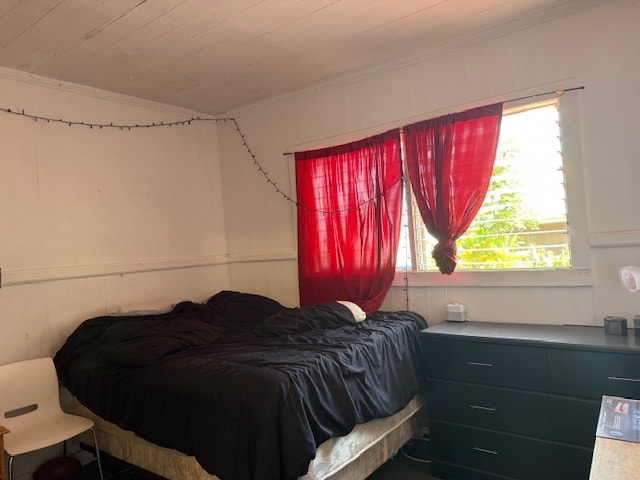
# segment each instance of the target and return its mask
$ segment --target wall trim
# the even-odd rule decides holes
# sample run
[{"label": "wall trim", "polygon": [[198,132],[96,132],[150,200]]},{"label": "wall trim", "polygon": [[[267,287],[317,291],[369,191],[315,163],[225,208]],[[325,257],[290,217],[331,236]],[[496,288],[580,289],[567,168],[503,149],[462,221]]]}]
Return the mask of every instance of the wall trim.
[{"label": "wall trim", "polygon": [[41,283],[66,280],[133,274],[156,272],[172,270],[197,268],[226,265],[227,261],[226,255],[208,255],[210,256],[190,257],[133,262],[127,262],[111,264],[76,265],[42,267],[25,269],[3,269],[2,276],[2,287]]},{"label": "wall trim", "polygon": [[588,234],[589,245],[594,248],[616,247],[623,246],[636,246],[640,245],[640,230],[626,230],[622,231],[596,232]]},{"label": "wall trim", "polygon": [[556,270],[545,270],[535,271],[531,270],[497,271],[488,270],[484,271],[457,271],[450,275],[444,275],[439,272],[412,272],[396,271],[392,286],[397,287],[460,287],[465,288],[476,287],[593,287],[592,269],[558,269]]},{"label": "wall trim", "polygon": [[228,264],[251,263],[287,261],[297,261],[297,252],[293,249],[288,251],[266,253],[258,253],[236,254],[230,254],[228,260]]}]

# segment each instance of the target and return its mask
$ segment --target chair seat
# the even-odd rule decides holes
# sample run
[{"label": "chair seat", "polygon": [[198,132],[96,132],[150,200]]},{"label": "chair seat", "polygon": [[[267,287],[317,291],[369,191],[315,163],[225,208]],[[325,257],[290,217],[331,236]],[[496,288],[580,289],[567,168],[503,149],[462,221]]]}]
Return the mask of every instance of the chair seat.
[{"label": "chair seat", "polygon": [[4,449],[9,455],[14,456],[29,452],[59,443],[82,433],[92,428],[95,423],[90,419],[60,412],[53,415],[35,415],[30,418],[20,425],[20,429],[16,429],[4,437]]}]

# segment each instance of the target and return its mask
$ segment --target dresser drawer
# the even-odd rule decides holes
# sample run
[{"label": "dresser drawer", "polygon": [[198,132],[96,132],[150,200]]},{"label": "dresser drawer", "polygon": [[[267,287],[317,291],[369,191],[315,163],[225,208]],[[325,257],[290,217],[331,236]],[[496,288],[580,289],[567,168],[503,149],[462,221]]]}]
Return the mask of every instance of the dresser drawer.
[{"label": "dresser drawer", "polygon": [[578,399],[567,397],[560,397],[552,395],[549,398],[550,415],[552,432],[551,439],[557,442],[579,445],[584,447],[593,448],[595,440],[595,436],[601,403],[600,401]]},{"label": "dresser drawer", "polygon": [[553,447],[550,442],[447,423],[432,421],[429,426],[433,449],[432,454],[435,461],[458,465],[470,469],[477,470],[491,474],[526,480],[554,479]]},{"label": "dresser drawer", "polygon": [[640,355],[605,352],[555,349],[548,349],[549,387],[551,392],[556,393],[600,400],[602,395],[607,395],[640,398]]},{"label": "dresser drawer", "polygon": [[561,444],[554,444],[553,448],[555,479],[560,480],[588,480],[590,475],[591,463],[593,453],[592,449],[584,448]]},{"label": "dresser drawer", "polygon": [[481,472],[456,465],[449,464],[436,461],[431,461],[431,472],[434,477],[440,480],[504,480],[506,477],[493,475],[485,472]]},{"label": "dresser drawer", "polygon": [[547,391],[546,353],[543,348],[450,340],[432,337],[427,334],[422,337],[425,350],[425,368],[427,377],[451,380],[540,391]]},{"label": "dresser drawer", "polygon": [[549,400],[548,395],[488,386],[464,384],[454,382],[438,380],[427,380],[427,397],[429,416],[431,418],[480,427],[542,438],[550,438],[551,427],[549,423]]}]

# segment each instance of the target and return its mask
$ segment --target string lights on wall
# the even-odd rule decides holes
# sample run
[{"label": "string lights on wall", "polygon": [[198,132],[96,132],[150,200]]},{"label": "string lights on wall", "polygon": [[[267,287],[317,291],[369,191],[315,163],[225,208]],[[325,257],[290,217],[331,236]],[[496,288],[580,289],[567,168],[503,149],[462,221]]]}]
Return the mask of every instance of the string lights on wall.
[{"label": "string lights on wall", "polygon": [[[233,124],[245,150],[251,159],[255,167],[273,189],[287,201],[295,205],[296,207],[323,214],[340,214],[359,209],[365,205],[385,195],[386,191],[392,188],[399,183],[403,182],[403,177],[399,178],[376,195],[360,202],[354,206],[334,211],[328,211],[312,208],[299,203],[287,193],[280,188],[263,167],[247,142],[245,135],[242,131],[236,119],[232,117],[217,118],[201,117],[196,116],[187,119],[170,122],[164,122],[141,124],[91,123],[93,122],[76,121],[31,114],[21,110],[15,110],[0,106],[0,112],[28,118],[36,122],[57,123],[66,125],[70,127],[85,127],[91,129],[116,129],[129,131],[139,129],[187,126],[197,122],[203,122],[224,123],[229,122]],[[559,96],[566,92],[585,89],[584,85],[577,87],[525,96],[509,100],[504,103],[551,95],[555,94]]]},{"label": "string lights on wall", "polygon": [[[249,144],[236,119],[232,117],[217,118],[203,117],[193,117],[182,120],[167,122],[157,122],[142,124],[97,123],[71,120],[50,117],[28,113],[24,109],[18,110],[0,107],[0,113],[18,116],[30,119],[36,122],[53,123],[65,125],[69,127],[85,127],[91,129],[118,129],[122,131],[129,131],[142,129],[189,126],[195,123],[207,122],[211,123],[230,123],[234,126],[244,148],[257,170],[271,187],[288,202],[294,204],[296,207],[323,214],[339,214],[358,209],[384,195],[387,191],[403,181],[402,176],[378,194],[351,207],[334,211],[325,211],[309,207],[301,204],[280,188],[277,183],[272,179],[259,161]],[[408,239],[405,239],[405,253],[404,286],[406,309],[410,310],[409,287],[410,255],[408,247]],[[552,95],[560,96],[566,92],[581,90],[585,88],[584,86],[577,87],[525,96],[505,101],[505,103]],[[285,155],[292,155],[288,151]]]},{"label": "string lights on wall", "polygon": [[24,110],[18,111],[7,108],[0,107],[0,110],[6,113],[29,118],[35,121],[42,121],[48,123],[60,123],[70,126],[80,126],[99,129],[108,128],[124,130],[128,130],[144,128],[165,127],[189,125],[193,122],[200,121],[215,121],[213,122],[234,120],[230,118],[217,119],[213,118],[207,118],[193,117],[189,119],[180,121],[130,125],[124,124],[116,124],[112,123],[106,124],[86,122],[72,121],[59,118],[54,118],[30,114],[25,112]]},{"label": "string lights on wall", "polygon": [[[280,188],[263,167],[247,142],[245,135],[242,131],[237,120],[232,117],[217,118],[201,117],[193,117],[180,121],[136,124],[96,123],[63,119],[31,114],[22,109],[18,111],[0,106],[0,111],[9,114],[28,118],[36,122],[55,123],[66,125],[70,127],[85,127],[91,129],[117,129],[123,131],[128,131],[140,129],[187,126],[199,122],[225,123],[229,122],[233,124],[244,148],[251,159],[255,167],[269,185],[288,202],[293,203],[296,207],[324,214],[338,214],[358,209],[383,195],[384,191],[369,199],[359,202],[356,206],[334,211],[325,211],[311,208],[301,204]],[[397,182],[387,187],[390,188],[403,180],[399,178]]]}]

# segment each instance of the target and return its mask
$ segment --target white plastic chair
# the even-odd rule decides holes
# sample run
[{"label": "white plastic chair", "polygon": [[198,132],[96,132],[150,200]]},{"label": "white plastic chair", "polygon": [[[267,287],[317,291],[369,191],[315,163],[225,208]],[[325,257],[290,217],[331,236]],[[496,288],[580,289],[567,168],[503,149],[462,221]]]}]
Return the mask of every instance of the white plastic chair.
[{"label": "white plastic chair", "polygon": [[60,405],[58,380],[52,358],[44,357],[0,366],[0,423],[11,431],[4,436],[4,448],[8,456],[8,480],[13,480],[13,461],[15,456],[30,452],[61,443],[86,431],[92,432],[100,479],[104,480],[95,430],[93,421],[84,417],[64,413]]}]

